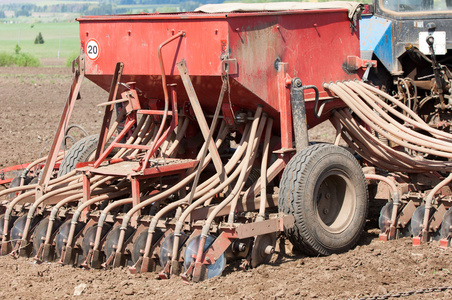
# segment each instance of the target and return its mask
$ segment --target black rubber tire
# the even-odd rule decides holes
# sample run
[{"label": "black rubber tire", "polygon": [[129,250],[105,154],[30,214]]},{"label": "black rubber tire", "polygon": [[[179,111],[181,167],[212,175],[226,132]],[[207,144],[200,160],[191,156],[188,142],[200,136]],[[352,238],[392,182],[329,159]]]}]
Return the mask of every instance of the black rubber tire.
[{"label": "black rubber tire", "polygon": [[78,141],[71,147],[60,165],[58,176],[62,176],[68,173],[76,168],[76,164],[82,162],[87,162],[92,153],[96,151],[99,139],[97,135],[92,135],[84,138]]},{"label": "black rubber tire", "polygon": [[315,144],[298,153],[290,160],[283,173],[281,181],[278,204],[280,212],[293,215],[295,219],[294,227],[286,230],[286,234],[296,249],[305,254],[313,256],[320,255],[329,255],[346,251],[355,246],[365,225],[368,207],[368,197],[367,186],[363,172],[358,162],[350,152],[343,148],[329,144]]}]

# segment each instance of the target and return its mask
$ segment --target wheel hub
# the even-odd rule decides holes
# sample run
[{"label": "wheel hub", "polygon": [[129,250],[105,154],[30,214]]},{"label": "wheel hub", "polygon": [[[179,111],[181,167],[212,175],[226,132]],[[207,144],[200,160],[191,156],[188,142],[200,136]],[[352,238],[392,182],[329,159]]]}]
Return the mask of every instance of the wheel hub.
[{"label": "wheel hub", "polygon": [[324,175],[322,180],[319,180],[320,183],[317,189],[317,212],[321,225],[330,232],[341,232],[348,226],[353,216],[355,207],[356,195],[355,189],[349,180],[339,171],[335,170],[331,170]]}]

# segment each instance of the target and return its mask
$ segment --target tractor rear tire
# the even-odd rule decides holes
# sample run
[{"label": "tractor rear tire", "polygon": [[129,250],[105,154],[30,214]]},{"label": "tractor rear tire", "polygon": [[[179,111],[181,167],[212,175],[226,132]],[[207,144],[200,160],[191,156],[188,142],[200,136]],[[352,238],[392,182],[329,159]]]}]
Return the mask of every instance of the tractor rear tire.
[{"label": "tractor rear tire", "polygon": [[92,153],[96,151],[99,139],[97,135],[91,135],[79,140],[71,147],[60,165],[58,176],[62,176],[68,173],[76,168],[77,163],[83,162],[87,162]]},{"label": "tractor rear tire", "polygon": [[294,227],[287,229],[285,233],[296,249],[305,254],[313,256],[320,255],[329,255],[346,251],[355,246],[365,225],[368,207],[368,196],[366,180],[358,162],[350,152],[343,148],[329,144],[315,144],[298,153],[290,160],[283,173],[281,181],[278,204],[280,212],[293,215],[295,219]]}]

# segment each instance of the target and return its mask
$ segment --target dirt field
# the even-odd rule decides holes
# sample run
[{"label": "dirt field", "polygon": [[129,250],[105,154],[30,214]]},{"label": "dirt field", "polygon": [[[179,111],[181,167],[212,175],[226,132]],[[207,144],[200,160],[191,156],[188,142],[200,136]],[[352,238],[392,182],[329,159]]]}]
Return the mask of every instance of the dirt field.
[{"label": "dirt field", "polygon": [[[156,274],[132,275],[125,268],[107,271],[95,270],[87,271],[53,263],[34,264],[32,259],[0,257],[0,299],[48,299],[52,298],[105,299],[139,298],[148,299],[203,299],[212,298],[235,299],[271,299],[278,298],[301,299],[342,299],[407,292],[436,287],[452,287],[452,249],[440,250],[436,241],[416,248],[412,246],[410,238],[384,243],[378,241],[377,215],[373,214],[373,221],[369,221],[357,247],[347,253],[325,257],[306,257],[296,254],[277,250],[270,265],[263,265],[248,271],[237,270],[238,263],[229,264],[221,277],[190,285],[183,284],[179,278],[173,278],[167,281],[156,280]],[[71,71],[67,68],[0,68],[0,146],[0,168],[23,162],[29,162],[41,156],[50,146],[71,83]],[[92,135],[100,128],[102,111],[94,105],[106,100],[107,94],[86,80],[82,87],[82,99],[76,105],[72,122],[80,124]],[[452,289],[412,295],[405,299],[452,299]],[[316,139],[324,139],[327,135],[326,126],[310,134]],[[80,296],[73,296],[77,288],[82,291]]]}]

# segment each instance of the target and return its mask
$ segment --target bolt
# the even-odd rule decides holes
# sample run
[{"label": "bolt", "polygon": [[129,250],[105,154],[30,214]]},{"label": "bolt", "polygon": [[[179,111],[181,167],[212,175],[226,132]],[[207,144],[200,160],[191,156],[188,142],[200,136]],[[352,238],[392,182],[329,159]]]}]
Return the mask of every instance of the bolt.
[{"label": "bolt", "polygon": [[302,86],[302,83],[300,79],[298,78],[296,78],[293,82],[294,86],[299,88],[300,87]]},{"label": "bolt", "polygon": [[330,193],[326,193],[325,196],[326,199],[330,199],[331,195]]},{"label": "bolt", "polygon": [[245,243],[239,243],[237,247],[237,250],[240,252],[242,252],[246,250],[246,246]]},{"label": "bolt", "polygon": [[272,245],[268,245],[265,249],[264,252],[265,254],[270,255],[274,253],[274,247]]},{"label": "bolt", "polygon": [[327,208],[324,208],[322,212],[323,212],[324,215],[327,215],[329,211]]}]

